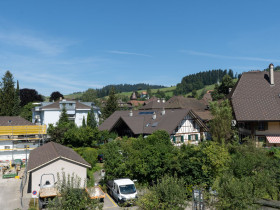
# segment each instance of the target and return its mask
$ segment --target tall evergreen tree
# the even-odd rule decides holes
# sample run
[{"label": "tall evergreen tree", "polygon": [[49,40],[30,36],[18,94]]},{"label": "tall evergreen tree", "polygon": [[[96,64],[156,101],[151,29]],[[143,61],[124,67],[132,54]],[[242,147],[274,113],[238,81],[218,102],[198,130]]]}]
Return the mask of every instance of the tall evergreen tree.
[{"label": "tall evergreen tree", "polygon": [[97,127],[97,123],[95,117],[94,111],[92,107],[89,113],[88,111],[87,120],[87,126],[91,127],[92,128],[96,128]]},{"label": "tall evergreen tree", "polygon": [[85,118],[83,115],[82,127],[86,127]]},{"label": "tall evergreen tree", "polygon": [[62,110],[58,123],[60,125],[65,123],[69,123],[69,121],[67,113],[65,106],[62,108]]},{"label": "tall evergreen tree", "polygon": [[20,113],[20,96],[19,83],[17,79],[17,87],[15,91],[14,100],[13,114],[14,116],[18,116]]},{"label": "tall evergreen tree", "polygon": [[106,105],[103,109],[102,114],[103,114],[103,118],[106,119],[113,113],[117,110],[118,110],[118,107],[117,98],[115,94],[115,90],[113,87],[110,91],[108,100],[107,101]]},{"label": "tall evergreen tree", "polygon": [[13,76],[10,72],[11,71],[7,71],[3,77],[2,79],[0,97],[0,115],[3,116],[13,116],[14,112],[15,98],[15,92]]}]

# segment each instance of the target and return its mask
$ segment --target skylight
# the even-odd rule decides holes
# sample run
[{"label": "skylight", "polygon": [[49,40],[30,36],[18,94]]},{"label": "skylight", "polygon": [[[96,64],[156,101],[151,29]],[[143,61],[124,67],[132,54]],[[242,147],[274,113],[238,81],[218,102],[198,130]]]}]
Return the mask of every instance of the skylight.
[{"label": "skylight", "polygon": [[143,115],[152,114],[155,112],[139,112],[139,115]]}]

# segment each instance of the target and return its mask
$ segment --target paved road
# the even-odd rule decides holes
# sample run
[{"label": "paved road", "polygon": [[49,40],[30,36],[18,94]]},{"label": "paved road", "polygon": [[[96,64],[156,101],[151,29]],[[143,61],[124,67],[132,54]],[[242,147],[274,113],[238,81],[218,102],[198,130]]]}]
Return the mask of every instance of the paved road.
[{"label": "paved road", "polygon": [[21,180],[19,179],[10,178],[8,179],[2,179],[2,174],[0,174],[1,175],[0,180],[0,206],[1,204],[0,209],[3,210],[13,210],[18,208],[21,209],[20,198],[20,193],[19,188],[20,190],[20,184]]}]

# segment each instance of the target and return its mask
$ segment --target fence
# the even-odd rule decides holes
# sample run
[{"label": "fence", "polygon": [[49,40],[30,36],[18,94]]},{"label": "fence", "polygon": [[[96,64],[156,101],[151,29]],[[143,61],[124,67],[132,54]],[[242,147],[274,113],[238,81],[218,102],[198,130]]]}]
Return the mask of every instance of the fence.
[{"label": "fence", "polygon": [[20,194],[21,206],[23,209],[23,191],[25,187],[27,179],[27,164],[26,162],[25,170],[21,180],[20,189]]}]

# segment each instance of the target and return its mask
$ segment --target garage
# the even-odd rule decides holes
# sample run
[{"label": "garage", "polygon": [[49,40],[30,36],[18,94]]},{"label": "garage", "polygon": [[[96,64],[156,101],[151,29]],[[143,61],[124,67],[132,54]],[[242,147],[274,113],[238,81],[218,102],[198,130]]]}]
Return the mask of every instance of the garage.
[{"label": "garage", "polygon": [[59,176],[61,179],[64,173],[66,177],[73,176],[80,179],[80,186],[81,188],[85,187],[87,178],[87,168],[91,168],[91,165],[72,149],[54,142],[50,142],[46,144],[31,151],[28,162],[27,171],[29,175],[28,182],[28,194],[34,191],[38,192],[40,188],[40,184],[48,183],[53,185],[58,182]]}]

